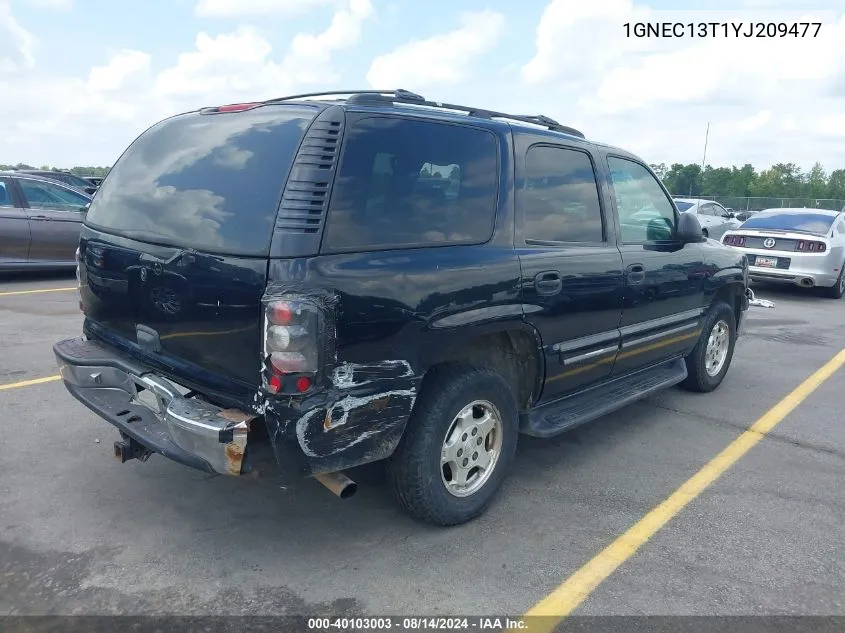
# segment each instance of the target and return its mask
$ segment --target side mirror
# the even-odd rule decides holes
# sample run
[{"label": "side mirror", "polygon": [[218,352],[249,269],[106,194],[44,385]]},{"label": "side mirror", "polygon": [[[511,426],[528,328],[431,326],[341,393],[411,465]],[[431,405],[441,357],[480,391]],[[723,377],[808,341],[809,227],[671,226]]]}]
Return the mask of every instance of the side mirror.
[{"label": "side mirror", "polygon": [[676,237],[682,244],[691,243],[697,243],[704,242],[706,239],[704,235],[699,221],[696,214],[680,213],[677,228]]},{"label": "side mirror", "polygon": [[749,216],[749,214],[742,212],[741,212],[733,216],[738,220],[742,222],[743,222],[747,220]]},{"label": "side mirror", "polygon": [[723,217],[730,219],[735,218],[736,216],[736,214],[732,212],[729,211],[725,213]]}]

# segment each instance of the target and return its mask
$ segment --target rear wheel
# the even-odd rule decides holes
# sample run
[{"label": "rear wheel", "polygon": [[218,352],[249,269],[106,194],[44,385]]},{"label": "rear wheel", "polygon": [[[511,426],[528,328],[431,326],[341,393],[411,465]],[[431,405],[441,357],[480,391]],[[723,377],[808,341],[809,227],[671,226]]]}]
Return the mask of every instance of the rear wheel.
[{"label": "rear wheel", "polygon": [[736,329],[734,312],[730,305],[720,301],[711,305],[704,317],[702,331],[694,349],[685,359],[688,375],[680,385],[689,390],[703,393],[712,391],[720,385],[729,368],[734,350],[736,339]]},{"label": "rear wheel", "polygon": [[832,287],[825,288],[825,294],[829,297],[835,299],[840,299],[845,293],[845,263],[844,261],[840,268],[840,272],[836,282]]},{"label": "rear wheel", "polygon": [[419,520],[443,526],[465,523],[483,513],[492,501],[507,474],[516,449],[518,427],[516,403],[508,383],[492,370],[452,364],[434,368],[428,376],[415,406],[402,441],[387,463],[387,477],[393,495],[403,509]]}]

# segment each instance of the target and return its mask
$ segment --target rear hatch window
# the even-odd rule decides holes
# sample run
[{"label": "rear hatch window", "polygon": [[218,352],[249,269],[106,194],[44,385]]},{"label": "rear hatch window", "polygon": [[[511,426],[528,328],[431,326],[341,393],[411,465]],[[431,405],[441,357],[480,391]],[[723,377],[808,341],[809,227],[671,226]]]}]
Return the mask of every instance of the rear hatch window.
[{"label": "rear hatch window", "polygon": [[138,138],[120,158],[97,193],[86,217],[86,224],[107,232],[155,244],[172,245],[214,253],[244,256],[267,256],[281,192],[303,134],[318,110],[306,106],[272,105],[236,113],[207,114],[191,113],[170,118],[152,127]]},{"label": "rear hatch window", "polygon": [[761,213],[751,217],[742,224],[740,228],[750,229],[805,232],[819,235],[823,235],[829,232],[835,219],[835,215],[801,212],[790,213],[786,212],[780,213],[771,214]]}]

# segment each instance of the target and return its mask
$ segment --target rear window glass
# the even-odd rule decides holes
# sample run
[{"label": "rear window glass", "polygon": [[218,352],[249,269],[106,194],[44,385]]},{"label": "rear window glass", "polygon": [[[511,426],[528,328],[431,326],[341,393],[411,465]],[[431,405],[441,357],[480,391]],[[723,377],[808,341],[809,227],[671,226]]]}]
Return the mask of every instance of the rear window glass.
[{"label": "rear window glass", "polygon": [[741,226],[743,228],[756,229],[787,230],[820,234],[828,233],[836,216],[822,214],[808,213],[787,213],[765,214],[761,213],[753,216],[744,222]]},{"label": "rear window glass", "polygon": [[86,219],[87,224],[136,239],[233,255],[256,256],[267,255],[283,184],[304,133],[316,110],[279,106],[270,106],[239,113],[203,115],[189,114],[165,120],[141,135],[120,158],[95,196]]},{"label": "rear window glass", "polygon": [[463,126],[406,119],[372,117],[360,121],[349,129],[340,169],[334,185],[324,245],[325,250],[352,250],[482,243],[491,237],[496,204],[498,163],[497,142],[492,133]]},{"label": "rear window glass", "polygon": [[693,204],[695,203],[683,202],[675,201],[675,205],[680,212],[683,212],[688,210],[695,205]]},{"label": "rear window glass", "polygon": [[527,240],[585,243],[604,241],[602,216],[596,179],[590,157],[584,152],[568,149],[546,146],[534,146],[526,153],[525,186],[518,194],[524,210],[525,236]]}]

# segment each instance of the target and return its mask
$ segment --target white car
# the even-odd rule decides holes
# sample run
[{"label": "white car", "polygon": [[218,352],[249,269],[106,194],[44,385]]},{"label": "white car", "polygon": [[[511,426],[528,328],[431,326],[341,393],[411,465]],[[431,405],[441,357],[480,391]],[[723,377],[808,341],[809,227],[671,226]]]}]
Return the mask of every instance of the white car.
[{"label": "white car", "polygon": [[828,296],[838,299],[845,294],[845,211],[802,208],[767,209],[752,216],[738,227],[725,233],[722,238],[722,243],[742,250],[746,255],[749,265],[749,275],[752,280],[790,284],[808,288],[818,286],[824,288]]},{"label": "white car", "polygon": [[679,211],[683,213],[695,213],[706,237],[718,239],[728,230],[738,227],[741,222],[732,211],[728,211],[725,207],[716,202],[709,200],[690,198],[675,197],[674,202]]}]

